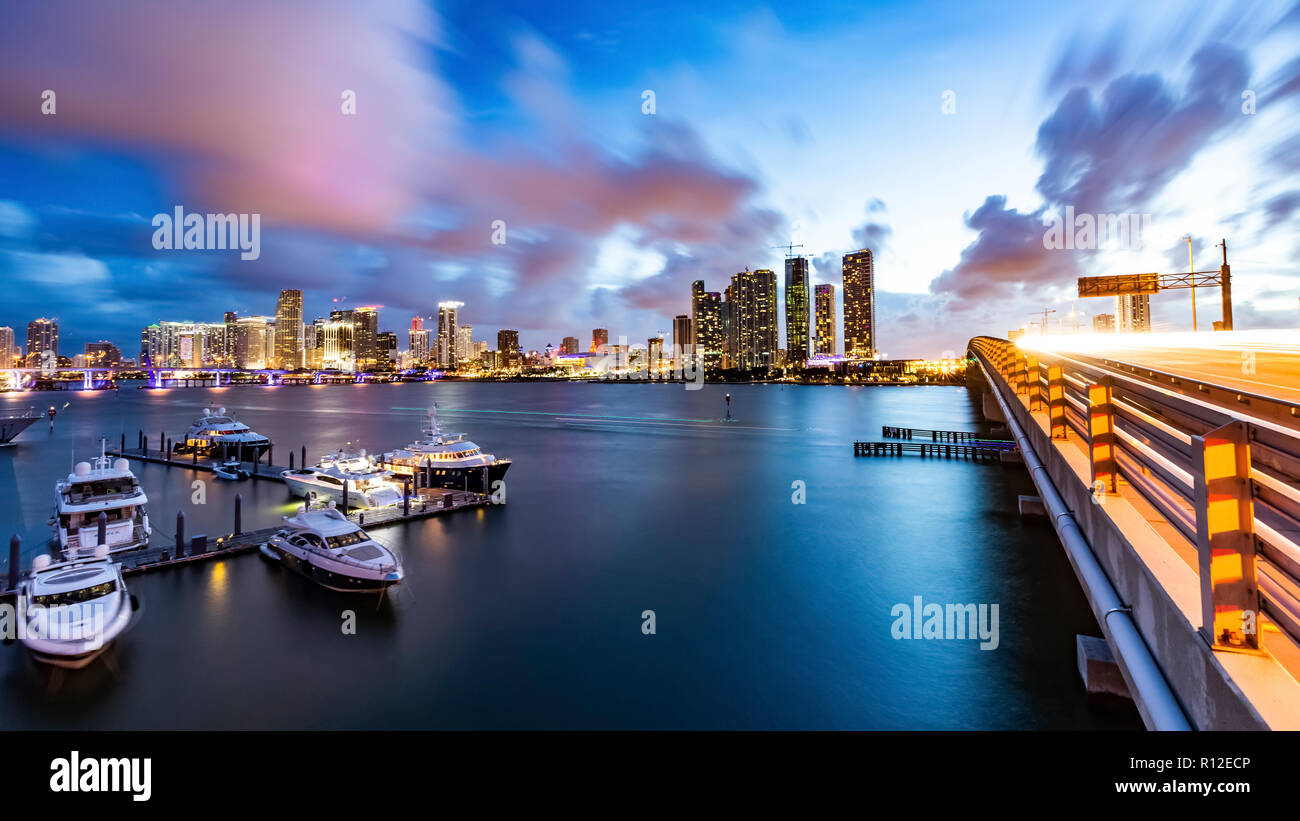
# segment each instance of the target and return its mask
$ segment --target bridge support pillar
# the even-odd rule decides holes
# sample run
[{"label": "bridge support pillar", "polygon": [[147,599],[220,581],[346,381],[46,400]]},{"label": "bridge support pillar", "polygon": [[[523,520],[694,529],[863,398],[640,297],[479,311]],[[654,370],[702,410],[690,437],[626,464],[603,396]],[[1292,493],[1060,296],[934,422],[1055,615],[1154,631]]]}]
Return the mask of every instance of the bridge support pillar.
[{"label": "bridge support pillar", "polygon": [[1246,422],[1236,421],[1192,438],[1197,539],[1202,607],[1202,636],[1217,650],[1260,652],[1258,625],[1259,595],[1256,573],[1256,549],[1253,524],[1253,502],[1251,492],[1249,431]]},{"label": "bridge support pillar", "polygon": [[1057,365],[1050,365],[1048,371],[1048,402],[1051,438],[1068,439],[1068,429],[1066,415],[1066,403],[1064,391],[1064,378],[1062,366]]},{"label": "bridge support pillar", "polygon": [[1115,451],[1114,411],[1111,380],[1107,376],[1102,382],[1088,385],[1089,419],[1089,438],[1092,485],[1094,496],[1117,493],[1118,472]]}]

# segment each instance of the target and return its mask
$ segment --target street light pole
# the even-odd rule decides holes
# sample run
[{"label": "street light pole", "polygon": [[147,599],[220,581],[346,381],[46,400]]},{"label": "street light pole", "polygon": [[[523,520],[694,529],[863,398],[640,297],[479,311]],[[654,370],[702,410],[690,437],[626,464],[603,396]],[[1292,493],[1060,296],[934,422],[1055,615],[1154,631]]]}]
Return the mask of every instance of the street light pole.
[{"label": "street light pole", "polygon": [[1194,266],[1193,257],[1192,239],[1189,234],[1185,239],[1188,245],[1189,253],[1189,279],[1191,294],[1193,317],[1193,328],[1194,332],[1198,330],[1195,294]]}]

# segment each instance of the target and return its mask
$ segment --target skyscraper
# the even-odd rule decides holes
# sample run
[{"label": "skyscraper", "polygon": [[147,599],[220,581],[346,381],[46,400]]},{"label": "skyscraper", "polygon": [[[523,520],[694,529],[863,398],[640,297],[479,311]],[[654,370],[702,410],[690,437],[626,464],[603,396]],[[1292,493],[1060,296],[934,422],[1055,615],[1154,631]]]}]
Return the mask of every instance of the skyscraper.
[{"label": "skyscraper", "polygon": [[51,354],[50,360],[53,366],[57,366],[58,346],[58,325],[54,320],[46,318],[39,318],[28,323],[27,332],[27,367],[42,367],[46,358],[45,354],[48,350]]},{"label": "skyscraper", "polygon": [[603,347],[608,345],[608,329],[597,328],[592,330],[592,337],[591,352],[598,352]]},{"label": "skyscraper", "polygon": [[455,369],[457,365],[457,345],[458,309],[464,306],[462,302],[448,301],[438,303],[437,363],[440,368]]},{"label": "skyscraper", "polygon": [[0,326],[0,368],[9,368],[13,367],[15,354],[14,345],[15,342],[13,328],[6,326]]},{"label": "skyscraper", "polygon": [[429,359],[429,331],[424,329],[424,322],[422,317],[414,317],[411,321],[409,336],[409,351],[412,364],[418,365],[423,364]]},{"label": "skyscraper", "polygon": [[679,351],[688,352],[693,349],[694,341],[693,321],[689,315],[678,315],[673,319],[672,331],[674,348]]},{"label": "skyscraper", "polygon": [[1100,333],[1114,333],[1116,330],[1116,318],[1114,314],[1096,314],[1093,319],[1094,331]]},{"label": "skyscraper", "polygon": [[815,301],[815,327],[816,337],[815,352],[819,355],[832,355],[836,354],[835,311],[835,296],[833,284],[819,284],[814,287]]},{"label": "skyscraper", "polygon": [[874,270],[873,255],[871,249],[864,249],[844,255],[842,260],[843,272],[844,322],[845,356],[850,359],[872,359],[878,347],[874,305]]},{"label": "skyscraper", "polygon": [[810,350],[809,329],[810,306],[809,301],[809,283],[808,260],[804,256],[788,257],[785,261],[785,299],[787,360],[791,364],[801,364],[808,358]]},{"label": "skyscraper", "polygon": [[111,342],[106,340],[85,343],[84,356],[87,366],[108,367],[117,367],[121,362],[121,353],[119,348]]},{"label": "skyscraper", "polygon": [[1147,332],[1151,331],[1150,316],[1150,298],[1148,294],[1126,294],[1116,296],[1116,322],[1121,333],[1132,332]]},{"label": "skyscraper", "polygon": [[[378,306],[362,306],[353,310],[354,344],[357,370],[365,372],[374,369],[380,362],[381,356],[378,344]],[[383,353],[383,359],[387,360],[387,354]]]},{"label": "skyscraper", "polygon": [[707,367],[714,368],[720,366],[724,346],[721,311],[722,301],[720,292],[708,292],[704,290],[704,282],[700,279],[692,284],[692,329],[697,353],[701,354]]},{"label": "skyscraper", "polygon": [[281,290],[276,305],[274,339],[274,365],[279,368],[294,369],[302,366],[304,342],[302,337],[303,311],[302,291],[295,289]]},{"label": "skyscraper", "polygon": [[322,363],[324,368],[335,369],[346,372],[356,372],[357,366],[355,343],[355,325],[349,320],[331,318],[323,327]]},{"label": "skyscraper", "polygon": [[501,366],[508,368],[518,363],[520,348],[518,330],[502,329],[498,333],[498,353],[501,359]]},{"label": "skyscraper", "polygon": [[733,366],[745,370],[767,368],[776,364],[778,348],[778,326],[776,282],[775,273],[769,269],[747,270],[732,276],[730,289],[731,321],[733,328]]},{"label": "skyscraper", "polygon": [[460,325],[457,329],[457,352],[459,360],[464,361],[470,360],[474,358],[473,344],[473,329],[471,325]]},{"label": "skyscraper", "polygon": [[222,332],[220,356],[221,364],[228,367],[234,367],[236,362],[237,318],[237,312],[227,310],[224,314],[224,327]]},{"label": "skyscraper", "polygon": [[[238,318],[236,332],[236,365],[241,368],[254,369],[262,369],[268,367],[268,358],[274,351],[274,320],[264,316],[252,316]],[[172,364],[172,360],[184,355],[181,354],[172,355],[167,338],[169,334],[164,326],[164,337],[163,352],[166,358],[158,361],[156,365]]]},{"label": "skyscraper", "polygon": [[562,343],[562,349],[564,353],[569,355],[578,354],[580,343],[577,337],[568,336],[563,338]]}]

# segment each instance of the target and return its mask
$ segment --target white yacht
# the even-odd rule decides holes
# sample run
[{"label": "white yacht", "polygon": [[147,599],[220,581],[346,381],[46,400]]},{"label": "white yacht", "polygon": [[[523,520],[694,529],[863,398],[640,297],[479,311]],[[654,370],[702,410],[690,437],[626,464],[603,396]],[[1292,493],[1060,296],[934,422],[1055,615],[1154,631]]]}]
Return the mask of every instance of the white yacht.
[{"label": "white yacht", "polygon": [[[56,509],[51,521],[63,555],[68,558],[91,554],[98,546],[107,546],[112,553],[144,547],[148,544],[151,528],[145,507],[147,498],[125,459],[111,459],[105,455],[101,441],[101,455],[90,462],[78,462],[67,479],[55,485]],[[106,526],[102,545],[99,536],[99,515],[105,514]]]},{"label": "white yacht", "polygon": [[502,479],[511,465],[511,460],[484,453],[480,447],[460,433],[443,433],[437,424],[436,405],[429,409],[427,427],[423,430],[424,439],[397,450],[382,454],[378,460],[379,465],[398,476],[410,475],[416,477],[418,486],[424,487],[456,489],[491,494],[497,481]]},{"label": "white yacht", "polygon": [[196,450],[201,453],[223,454],[231,457],[242,456],[245,460],[254,461],[270,444],[270,440],[250,429],[248,425],[238,421],[232,413],[228,413],[226,407],[214,408],[205,408],[201,417],[193,423],[187,431],[183,440],[175,443],[173,448],[176,453],[189,453]]},{"label": "white yacht", "polygon": [[282,563],[325,587],[341,592],[379,592],[402,581],[404,573],[399,559],[391,550],[373,541],[359,526],[351,522],[331,503],[327,508],[311,510],[301,506],[294,517],[283,517],[287,527],[280,530],[259,548],[263,554]]},{"label": "white yacht", "polygon": [[136,602],[129,596],[119,564],[109,560],[106,546],[99,546],[93,558],[54,562],[48,554],[39,555],[33,563],[32,575],[21,584],[19,592],[19,618],[24,630],[20,640],[40,662],[76,670],[86,666],[105,650],[129,625]]},{"label": "white yacht", "polygon": [[31,408],[21,413],[15,412],[0,413],[0,446],[9,445],[15,437],[35,422],[39,418]]},{"label": "white yacht", "polygon": [[403,500],[403,485],[392,480],[393,473],[377,466],[374,459],[363,449],[355,453],[347,453],[342,450],[323,458],[316,466],[284,471],[280,473],[291,493],[306,499],[342,504],[344,485],[346,481],[348,496],[346,508],[351,509],[376,508],[400,504]]}]

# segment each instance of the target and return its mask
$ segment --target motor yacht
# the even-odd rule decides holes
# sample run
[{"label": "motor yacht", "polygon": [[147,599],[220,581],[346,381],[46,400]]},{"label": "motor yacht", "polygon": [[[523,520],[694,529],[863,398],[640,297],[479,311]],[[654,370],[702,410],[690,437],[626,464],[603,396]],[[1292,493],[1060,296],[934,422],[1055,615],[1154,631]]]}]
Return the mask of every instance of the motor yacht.
[{"label": "motor yacht", "polygon": [[[147,497],[125,459],[111,459],[104,451],[105,443],[101,440],[101,454],[92,461],[77,463],[65,480],[57,483],[55,491],[55,514],[51,519],[61,553],[68,558],[91,554],[95,548],[104,545],[113,553],[144,547],[148,544],[151,529],[146,509]],[[100,514],[104,514],[104,534],[99,533]]]},{"label": "motor yacht", "polygon": [[54,562],[48,554],[39,555],[33,563],[32,574],[20,586],[18,597],[19,624],[24,628],[19,640],[39,662],[70,669],[82,669],[107,649],[130,624],[131,614],[137,607],[123,580],[121,566],[109,559],[107,546],[100,545],[92,558]]},{"label": "motor yacht", "polygon": [[[392,472],[377,466],[375,460],[363,449],[353,454],[340,450],[323,458],[315,466],[280,472],[291,493],[311,501],[332,502],[350,509],[377,508],[400,504],[403,500],[403,485],[398,481],[394,481]],[[345,486],[347,491],[346,505],[343,497]]]},{"label": "motor yacht", "polygon": [[249,426],[239,421],[223,407],[217,408],[205,408],[202,416],[189,427],[183,440],[175,443],[172,449],[179,454],[196,452],[239,458],[254,462],[263,450],[267,449],[271,444],[268,438],[251,430]]},{"label": "motor yacht", "polygon": [[400,449],[384,453],[377,459],[379,466],[390,471],[397,476],[413,476],[418,487],[455,489],[483,493],[492,493],[511,465],[511,460],[484,453],[478,445],[466,439],[463,433],[444,433],[439,428],[435,406],[429,408],[423,439]]},{"label": "motor yacht", "polygon": [[330,589],[345,592],[378,592],[401,582],[404,575],[400,560],[392,551],[376,542],[361,528],[350,521],[332,503],[323,509],[310,509],[301,505],[294,517],[284,517],[285,526],[259,547],[263,554]]}]

